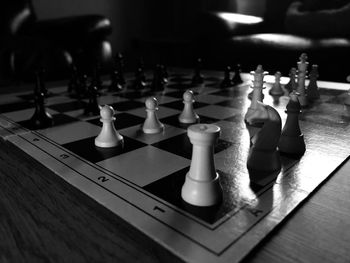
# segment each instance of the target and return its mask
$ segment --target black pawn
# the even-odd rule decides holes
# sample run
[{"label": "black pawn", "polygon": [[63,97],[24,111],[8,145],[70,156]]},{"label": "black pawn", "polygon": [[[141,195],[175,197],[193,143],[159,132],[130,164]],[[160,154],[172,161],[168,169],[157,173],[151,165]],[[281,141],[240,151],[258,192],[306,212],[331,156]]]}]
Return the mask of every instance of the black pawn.
[{"label": "black pawn", "polygon": [[109,87],[109,90],[112,91],[121,91],[123,88],[123,84],[121,84],[121,77],[119,71],[116,70],[115,69],[111,75],[111,83]]},{"label": "black pawn", "polygon": [[70,93],[71,93],[76,90],[78,85],[79,85],[79,74],[76,66],[74,65],[72,65],[70,74],[70,78],[69,80],[67,92]]},{"label": "black pawn", "polygon": [[159,91],[164,89],[165,87],[165,83],[166,83],[164,78],[162,66],[158,64],[157,64],[155,68],[153,73],[153,77],[151,86],[153,91]]},{"label": "black pawn", "polygon": [[93,74],[91,82],[91,85],[96,86],[98,90],[102,89],[103,83],[101,79],[100,71],[100,67],[99,63],[96,63],[95,68],[94,66]]},{"label": "black pawn", "polygon": [[85,109],[85,115],[96,115],[100,114],[100,107],[99,107],[97,99],[98,95],[98,90],[96,86],[92,85],[91,84],[88,88],[88,93],[87,91],[88,98],[88,102]]},{"label": "black pawn", "polygon": [[196,65],[194,70],[194,74],[192,78],[192,85],[202,84],[204,82],[204,78],[202,74],[201,75],[202,62],[201,58],[198,58],[196,62]]},{"label": "black pawn", "polygon": [[145,77],[143,69],[140,67],[138,67],[135,73],[135,78],[134,83],[133,85],[134,89],[139,90],[146,88],[147,85],[145,81],[146,78]]},{"label": "black pawn", "polygon": [[78,76],[78,81],[73,92],[74,92],[74,97],[79,98],[77,99],[85,98],[87,94],[88,80],[88,76],[86,74],[82,74]]},{"label": "black pawn", "polygon": [[298,93],[294,91],[290,94],[290,100],[286,107],[287,118],[284,127],[283,127],[279,143],[279,148],[280,152],[286,154],[290,155],[299,156],[303,155],[306,149],[304,137],[300,129],[299,122],[299,116],[301,112],[301,106],[298,99]]},{"label": "black pawn", "polygon": [[119,83],[122,85],[126,84],[126,82],[124,76],[124,58],[122,54],[120,53],[119,53],[115,56],[114,61],[114,69],[118,71],[119,75]]},{"label": "black pawn", "polygon": [[168,83],[168,76],[169,76],[166,66],[163,64],[160,65],[161,69],[160,69],[164,83]]},{"label": "black pawn", "polygon": [[318,69],[318,65],[314,64],[313,63],[309,76],[309,84],[306,91],[307,97],[308,99],[312,101],[316,100],[320,98],[319,87],[318,89],[317,81],[319,76]]},{"label": "black pawn", "polygon": [[40,91],[38,87],[37,86],[34,95],[35,111],[33,115],[30,120],[30,124],[31,128],[36,129],[42,129],[50,127],[53,125],[53,119],[51,115],[46,111],[45,104],[45,97],[44,92]]},{"label": "black pawn", "polygon": [[290,78],[288,82],[285,86],[285,89],[290,93],[294,90],[296,90],[297,85],[296,81],[296,77],[297,71],[295,67],[292,67],[289,72],[289,78]]},{"label": "black pawn", "polygon": [[42,67],[35,72],[36,80],[36,87],[39,91],[43,93],[46,98],[49,94],[48,89],[46,87],[44,79],[45,70]]},{"label": "black pawn", "polygon": [[221,88],[224,88],[231,87],[233,84],[231,80],[231,75],[230,77],[231,71],[231,67],[229,66],[228,65],[225,69],[224,74],[224,78],[220,85]]},{"label": "black pawn", "polygon": [[232,81],[233,85],[238,85],[244,82],[243,81],[241,78],[241,68],[240,64],[237,64],[234,68],[234,73],[233,77],[231,81]]}]

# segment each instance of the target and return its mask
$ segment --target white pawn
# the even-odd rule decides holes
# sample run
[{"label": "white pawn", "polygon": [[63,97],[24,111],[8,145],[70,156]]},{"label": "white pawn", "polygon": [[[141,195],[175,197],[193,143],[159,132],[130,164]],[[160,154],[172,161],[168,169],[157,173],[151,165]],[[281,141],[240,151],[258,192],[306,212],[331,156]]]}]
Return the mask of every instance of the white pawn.
[{"label": "white pawn", "polygon": [[190,204],[197,206],[210,206],[218,204],[222,199],[222,189],[219,180],[219,176],[215,169],[214,158],[214,145],[220,135],[220,127],[213,124],[193,124],[188,129],[188,137],[193,145],[192,154],[192,158],[189,172],[186,175],[185,183],[182,187],[181,195],[183,200]]},{"label": "white pawn", "polygon": [[275,82],[269,92],[270,95],[275,96],[282,96],[284,93],[283,89],[282,89],[280,81],[281,77],[281,72],[277,71],[275,74]]},{"label": "white pawn", "polygon": [[95,139],[95,144],[96,146],[106,148],[118,146],[119,144],[123,142],[123,138],[116,130],[114,124],[115,117],[114,116],[115,113],[114,108],[108,105],[104,105],[100,110],[100,116],[101,116],[100,120],[103,124],[102,129],[100,133]]},{"label": "white pawn", "polygon": [[184,106],[182,113],[179,116],[179,122],[181,123],[188,124],[195,123],[199,121],[199,117],[194,111],[193,107],[194,99],[194,95],[192,91],[193,90],[186,90],[183,96],[184,102],[183,100]]},{"label": "white pawn", "polygon": [[154,97],[148,97],[145,102],[147,115],[144,123],[142,127],[143,132],[147,134],[154,134],[163,132],[164,128],[164,126],[158,119],[156,112],[158,109],[158,103],[156,98]]}]

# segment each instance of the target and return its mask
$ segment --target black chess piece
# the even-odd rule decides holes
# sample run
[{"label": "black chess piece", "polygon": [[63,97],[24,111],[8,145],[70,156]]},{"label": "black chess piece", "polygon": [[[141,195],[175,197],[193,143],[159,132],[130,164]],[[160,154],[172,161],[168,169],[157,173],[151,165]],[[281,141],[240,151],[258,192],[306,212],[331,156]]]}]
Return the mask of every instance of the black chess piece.
[{"label": "black chess piece", "polygon": [[91,81],[91,85],[92,85],[96,86],[98,90],[101,90],[103,85],[103,83],[101,79],[100,70],[100,64],[97,62],[93,70],[93,73]]},{"label": "black chess piece", "polygon": [[192,78],[192,85],[196,85],[201,84],[204,82],[204,78],[201,72],[202,64],[202,59],[200,58],[198,58],[196,62],[196,65],[194,70],[194,74]]},{"label": "black chess piece", "polygon": [[100,107],[97,100],[98,94],[98,90],[96,86],[94,85],[90,85],[87,90],[88,102],[84,111],[85,115],[96,115],[100,114]]},{"label": "black chess piece", "polygon": [[122,54],[123,53],[117,53],[117,54],[114,59],[114,69],[118,71],[119,75],[119,82],[121,85],[125,85],[126,83],[124,76],[124,58]]},{"label": "black chess piece", "polygon": [[75,91],[75,95],[78,99],[85,98],[87,96],[87,92],[89,84],[88,82],[88,78],[87,74],[81,74],[78,78],[78,85],[76,87]]},{"label": "black chess piece", "polygon": [[225,69],[224,74],[224,78],[220,85],[221,89],[222,88],[232,87],[233,86],[233,82],[232,84],[230,73],[231,75],[231,67],[229,66],[228,65]]},{"label": "black chess piece", "polygon": [[36,88],[38,91],[43,93],[46,98],[49,94],[48,89],[46,87],[44,79],[45,72],[44,68],[39,68],[39,69],[35,71],[36,87]]},{"label": "black chess piece", "polygon": [[141,90],[145,88],[146,88],[147,85],[145,81],[145,76],[144,72],[142,68],[138,67],[135,73],[135,79],[133,84],[133,88],[137,90]]},{"label": "black chess piece", "polygon": [[29,122],[32,129],[42,129],[50,127],[53,125],[53,118],[50,113],[47,112],[45,106],[45,95],[42,91],[41,92],[39,87],[36,87],[34,93],[34,97],[35,111]]},{"label": "black chess piece", "polygon": [[77,67],[74,65],[72,65],[70,71],[70,79],[69,79],[67,92],[70,93],[74,92],[79,84],[79,75]]},{"label": "black chess piece", "polygon": [[167,69],[167,68],[164,64],[160,64],[161,69],[160,69],[162,76],[162,80],[163,78],[164,83],[168,83],[168,79],[169,75]]},{"label": "black chess piece", "polygon": [[123,88],[123,84],[121,84],[121,76],[119,72],[116,69],[112,72],[111,77],[111,83],[108,90],[117,92],[122,90]]},{"label": "black chess piece", "polygon": [[162,66],[163,65],[157,64],[155,68],[153,73],[153,77],[151,86],[153,91],[159,91],[164,89],[165,87],[166,82],[164,76],[164,74]]},{"label": "black chess piece", "polygon": [[138,76],[143,82],[147,82],[147,79],[145,73],[145,66],[143,58],[140,58],[138,63],[137,70],[136,74],[138,74]]},{"label": "black chess piece", "polygon": [[238,85],[242,83],[243,83],[243,81],[241,77],[241,66],[242,65],[238,64],[234,67],[234,76],[233,74],[232,81],[233,85]]}]

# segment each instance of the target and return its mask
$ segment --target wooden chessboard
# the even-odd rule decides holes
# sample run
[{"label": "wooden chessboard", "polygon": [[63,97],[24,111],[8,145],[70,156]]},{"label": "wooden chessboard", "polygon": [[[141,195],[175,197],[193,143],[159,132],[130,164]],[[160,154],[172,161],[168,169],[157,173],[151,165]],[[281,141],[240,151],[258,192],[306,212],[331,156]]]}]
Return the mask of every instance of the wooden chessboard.
[{"label": "wooden chessboard", "polygon": [[[50,87],[50,95],[46,101],[47,108],[54,118],[54,127],[38,130],[31,130],[29,120],[33,113],[33,92],[10,93],[1,97],[0,134],[3,148],[15,149],[24,153],[54,174],[129,224],[131,228],[141,232],[178,259],[193,262],[237,262],[243,259],[273,230],[278,226],[329,177],[346,162],[349,154],[350,109],[343,104],[347,86],[340,90],[325,82],[320,82],[321,98],[303,110],[300,120],[300,125],[306,141],[306,152],[300,159],[281,155],[282,171],[260,178],[251,178],[246,167],[246,163],[249,146],[249,136],[243,118],[250,103],[247,94],[251,91],[249,81],[233,87],[221,88],[222,72],[204,71],[205,81],[200,85],[191,85],[191,70],[172,70],[165,90],[154,91],[150,88],[135,90],[132,86],[133,77],[129,77],[126,88],[119,92],[110,92],[107,88],[102,90],[98,100],[101,105],[108,104],[116,109],[115,127],[124,137],[124,146],[104,150],[94,146],[94,139],[101,130],[100,116],[84,116],[85,99],[78,99],[68,93],[66,85]],[[185,89],[192,89],[195,95],[195,111],[199,114],[201,123],[214,123],[221,127],[222,134],[215,148],[214,158],[224,193],[224,200],[219,206],[212,208],[201,208],[188,205],[181,199],[180,192],[191,161],[192,146],[187,136],[186,126],[178,122],[178,117],[183,107],[182,97]],[[145,118],[144,100],[150,96],[157,97],[159,104],[158,117],[165,126],[164,134],[144,135],[139,129]],[[264,103],[271,105],[278,111],[284,124],[286,117],[285,108],[289,98],[286,94],[276,98],[267,94],[272,83],[266,83]]]}]

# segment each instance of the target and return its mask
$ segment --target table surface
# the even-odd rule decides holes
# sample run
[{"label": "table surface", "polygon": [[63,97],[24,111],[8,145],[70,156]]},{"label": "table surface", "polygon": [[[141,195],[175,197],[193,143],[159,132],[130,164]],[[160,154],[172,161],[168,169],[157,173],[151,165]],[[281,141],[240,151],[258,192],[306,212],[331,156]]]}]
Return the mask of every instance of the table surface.
[{"label": "table surface", "polygon": [[[71,186],[48,172],[43,166],[30,160],[29,157],[0,145],[0,237],[0,262],[160,262],[174,262],[178,261],[170,253],[159,247],[156,243],[140,233],[131,229],[128,224],[118,219],[108,211],[76,190]],[[349,160],[332,176],[295,212],[247,257],[244,262],[349,262],[350,254],[350,162]]]}]

